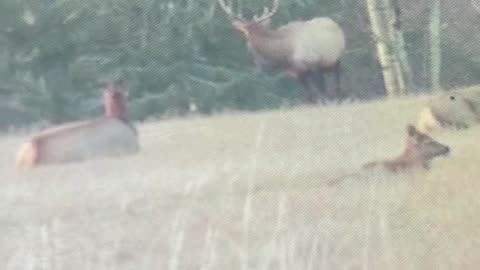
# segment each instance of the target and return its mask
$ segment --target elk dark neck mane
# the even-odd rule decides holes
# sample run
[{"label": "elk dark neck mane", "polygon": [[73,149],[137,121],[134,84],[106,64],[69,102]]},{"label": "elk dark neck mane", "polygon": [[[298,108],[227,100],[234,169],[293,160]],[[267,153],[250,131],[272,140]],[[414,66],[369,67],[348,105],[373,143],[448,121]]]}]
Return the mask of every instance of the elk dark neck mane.
[{"label": "elk dark neck mane", "polygon": [[126,121],[127,119],[125,105],[122,101],[117,99],[118,98],[112,98],[108,99],[105,105],[105,116],[113,118],[115,118]]},{"label": "elk dark neck mane", "polygon": [[120,91],[116,90],[114,83],[109,83],[106,88],[104,94],[104,103],[105,117],[110,118],[117,119],[123,122],[133,130],[136,134],[138,133],[136,127],[128,120],[127,112],[124,95]]},{"label": "elk dark neck mane", "polygon": [[403,153],[399,156],[398,161],[407,164],[413,163],[417,163],[422,160],[418,149],[415,148],[415,147],[410,140],[411,139],[407,139],[406,146],[406,147]]},{"label": "elk dark neck mane", "polygon": [[248,38],[247,36],[249,49],[255,54],[256,57],[260,57],[262,61],[259,61],[264,65],[277,68],[287,67],[291,64],[289,61],[292,51],[292,43],[287,31],[274,31],[262,28],[258,28],[250,32]]},{"label": "elk dark neck mane", "polygon": [[109,84],[106,89],[104,93],[104,104],[105,116],[112,118],[116,118],[122,120],[127,121],[127,116],[125,103],[123,94],[115,89],[113,84]]},{"label": "elk dark neck mane", "polygon": [[391,171],[396,171],[400,169],[405,169],[410,167],[414,167],[417,165],[423,165],[426,161],[422,161],[421,155],[416,147],[411,140],[411,138],[407,138],[406,145],[404,150],[401,155],[391,160],[387,160],[378,162],[371,162],[364,164],[364,168],[372,167],[383,164],[385,168]]}]

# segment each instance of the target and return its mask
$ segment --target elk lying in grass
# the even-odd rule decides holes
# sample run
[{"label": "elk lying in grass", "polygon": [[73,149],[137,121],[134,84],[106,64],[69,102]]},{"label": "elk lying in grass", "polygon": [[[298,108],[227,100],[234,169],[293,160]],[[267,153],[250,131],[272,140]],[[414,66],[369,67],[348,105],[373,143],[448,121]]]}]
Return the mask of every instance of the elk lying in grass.
[{"label": "elk lying in grass", "polygon": [[16,164],[17,168],[26,168],[49,164],[75,162],[98,157],[116,156],[133,154],[139,152],[139,147],[136,129],[127,119],[125,102],[120,81],[107,83],[103,94],[105,115],[97,119],[70,123],[46,130],[35,136],[22,145],[17,155]]},{"label": "elk lying in grass", "polygon": [[[286,71],[289,76],[300,81],[306,90],[306,98],[308,103],[316,103],[320,95],[325,98],[339,97],[341,93],[340,80],[340,59],[345,49],[345,34],[339,25],[328,17],[317,17],[307,21],[297,21],[291,22],[275,30],[268,29],[271,17],[277,12],[279,5],[279,0],[274,0],[273,8],[269,9],[265,7],[262,15],[254,17],[250,20],[244,19],[242,15],[235,15],[230,7],[222,0],[218,0],[220,6],[228,16],[234,28],[243,34],[246,40],[249,51],[253,54],[257,67],[261,69],[273,69]],[[326,88],[324,74],[328,71],[334,71],[336,80],[336,93],[330,94]]]},{"label": "elk lying in grass", "polygon": [[386,160],[370,162],[363,165],[360,171],[343,175],[329,180],[329,185],[333,185],[346,178],[349,177],[358,175],[361,171],[375,167],[382,167],[388,171],[393,172],[407,171],[408,170],[418,168],[422,168],[426,170],[430,169],[432,160],[437,157],[442,156],[447,156],[450,152],[450,148],[447,146],[435,140],[431,137],[419,131],[412,125],[407,125],[407,131],[406,146],[402,154],[395,158],[390,160]]},{"label": "elk lying in grass", "polygon": [[475,85],[467,88],[455,90],[432,98],[427,106],[423,107],[419,114],[417,125],[421,131],[429,133],[442,128],[465,129],[480,122],[480,85]]}]

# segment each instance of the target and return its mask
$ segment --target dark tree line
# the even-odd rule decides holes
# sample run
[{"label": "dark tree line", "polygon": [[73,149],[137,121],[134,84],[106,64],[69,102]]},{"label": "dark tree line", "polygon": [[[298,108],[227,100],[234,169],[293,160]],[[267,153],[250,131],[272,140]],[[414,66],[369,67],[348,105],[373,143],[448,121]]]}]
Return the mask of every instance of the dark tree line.
[{"label": "dark tree line", "polygon": [[[129,107],[132,118],[141,120],[151,116],[180,115],[188,113],[193,103],[200,113],[208,114],[228,110],[255,110],[291,106],[302,103],[302,87],[282,74],[257,71],[241,37],[233,28],[214,0],[91,0],[87,1],[41,0],[2,0],[0,7],[0,127],[11,123],[26,124],[43,120],[58,122],[77,119],[98,114],[101,109],[98,88],[101,82],[113,78],[124,77],[129,89]],[[279,11],[273,19],[273,27],[297,19],[306,19],[316,16],[330,16],[343,27],[347,37],[347,50],[342,62],[344,73],[342,84],[352,98],[372,98],[385,96],[383,79],[365,1],[311,0],[282,0]],[[480,79],[480,36],[472,34],[480,32],[478,14],[472,9],[470,0],[456,1],[455,8],[445,0],[441,6],[442,52],[443,64],[440,73],[440,81],[444,88],[478,83]],[[397,0],[401,11],[402,29],[406,52],[412,71],[410,92],[428,91],[431,87],[429,78],[429,21],[430,7],[427,0]],[[261,10],[270,1],[244,0],[242,4],[244,14],[248,16]]]}]

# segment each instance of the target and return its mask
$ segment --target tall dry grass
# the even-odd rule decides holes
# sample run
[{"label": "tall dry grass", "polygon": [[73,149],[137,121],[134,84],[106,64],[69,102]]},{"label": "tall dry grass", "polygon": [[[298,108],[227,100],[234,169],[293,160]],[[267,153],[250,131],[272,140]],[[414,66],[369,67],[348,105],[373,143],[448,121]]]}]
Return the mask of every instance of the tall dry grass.
[{"label": "tall dry grass", "polygon": [[477,140],[480,128],[442,132],[435,137],[453,148],[451,157],[434,161],[432,170],[393,175],[380,170],[362,173],[332,187],[325,184],[330,178],[356,170],[364,162],[396,155],[402,150],[406,124],[413,121],[425,98],[417,97],[389,101],[245,114],[228,114],[208,118],[196,117],[140,124],[142,151],[135,157],[116,159],[101,159],[83,163],[41,168],[27,172],[14,172],[12,154],[26,134],[5,136],[0,143],[0,205],[0,269],[83,269],[391,269],[477,269],[480,248],[479,181],[480,147]]}]

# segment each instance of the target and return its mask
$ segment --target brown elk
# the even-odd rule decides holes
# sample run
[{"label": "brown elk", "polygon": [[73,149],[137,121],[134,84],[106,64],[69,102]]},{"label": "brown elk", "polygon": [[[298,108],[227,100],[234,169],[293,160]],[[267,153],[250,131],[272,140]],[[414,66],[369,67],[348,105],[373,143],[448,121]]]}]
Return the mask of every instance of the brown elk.
[{"label": "brown elk", "polygon": [[[263,14],[259,16],[255,15],[251,20],[246,20],[241,14],[235,15],[231,7],[222,0],[218,0],[219,5],[227,15],[235,29],[242,33],[246,40],[248,49],[254,57],[257,68],[261,69],[280,70],[284,71],[291,77],[300,81],[306,91],[306,98],[308,103],[316,103],[320,97],[325,98],[339,97],[341,93],[340,80],[340,59],[345,49],[345,36],[341,27],[329,17],[318,17],[305,21],[297,21],[291,22],[275,30],[269,30],[270,19],[278,10],[280,0],[274,0],[272,9],[265,7]],[[335,72],[336,89],[334,94],[327,92],[324,74],[327,70]]]},{"label": "brown elk", "polygon": [[419,131],[412,125],[407,125],[407,133],[406,146],[403,153],[395,159],[389,160],[370,162],[364,165],[363,168],[369,168],[377,166],[382,166],[388,170],[393,172],[418,167],[426,169],[430,169],[432,160],[437,157],[449,154],[450,150],[449,147],[435,140],[426,134]]},{"label": "brown elk", "polygon": [[407,125],[407,135],[405,148],[402,154],[393,159],[370,162],[364,164],[360,170],[352,173],[346,174],[329,180],[329,185],[335,184],[348,177],[357,176],[361,171],[375,167],[382,167],[388,171],[393,172],[407,171],[408,170],[418,168],[422,168],[426,170],[430,169],[432,160],[437,157],[442,156],[447,156],[450,152],[450,148],[446,145],[442,144],[426,134],[420,131],[412,125]]},{"label": "brown elk", "polygon": [[107,82],[103,93],[104,105],[104,116],[93,120],[82,121],[65,124],[54,128],[48,129],[34,136],[30,140],[23,144],[17,154],[16,163],[17,168],[28,168],[48,164],[76,162],[98,157],[116,156],[133,154],[138,152],[139,148],[137,132],[135,128],[127,119],[126,108],[121,81]]}]

